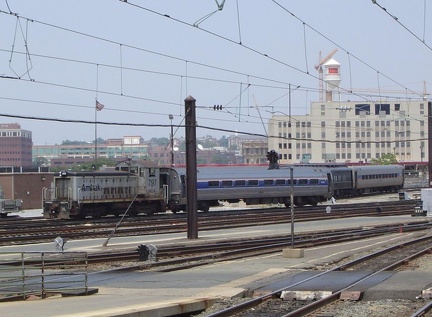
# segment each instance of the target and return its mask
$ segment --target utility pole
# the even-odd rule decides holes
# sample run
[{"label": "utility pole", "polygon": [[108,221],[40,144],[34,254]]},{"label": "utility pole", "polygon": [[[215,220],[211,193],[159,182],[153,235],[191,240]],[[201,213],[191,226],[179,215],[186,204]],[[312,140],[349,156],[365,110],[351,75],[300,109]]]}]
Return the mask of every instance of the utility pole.
[{"label": "utility pole", "polygon": [[172,114],[169,114],[170,124],[170,139],[171,157],[171,167],[175,166],[174,165],[174,141],[173,130],[173,126],[172,122],[173,118],[174,118]]},{"label": "utility pole", "polygon": [[428,162],[429,184],[429,187],[432,188],[432,102],[429,101],[428,104],[428,156],[427,154]]},{"label": "utility pole", "polygon": [[186,128],[185,126],[186,146],[186,176],[187,200],[186,204],[187,214],[187,235],[188,239],[198,239],[198,228],[197,205],[197,169],[196,146],[196,101],[192,96],[188,96],[185,100],[185,120]]}]

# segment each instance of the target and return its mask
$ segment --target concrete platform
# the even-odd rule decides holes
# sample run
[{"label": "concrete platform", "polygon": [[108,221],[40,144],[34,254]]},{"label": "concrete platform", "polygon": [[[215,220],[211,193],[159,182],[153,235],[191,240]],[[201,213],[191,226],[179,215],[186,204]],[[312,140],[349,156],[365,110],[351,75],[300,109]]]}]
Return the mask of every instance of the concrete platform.
[{"label": "concrete platform", "polygon": [[[17,317],[40,316],[51,317],[141,316],[169,316],[204,309],[218,298],[242,296],[267,285],[271,285],[288,278],[297,279],[306,274],[311,274],[308,269],[327,265],[357,253],[413,238],[420,234],[403,232],[381,237],[376,237],[357,242],[353,241],[330,246],[322,246],[304,249],[304,256],[300,258],[283,258],[282,253],[260,256],[239,260],[222,262],[181,271],[162,273],[142,271],[140,272],[89,274],[89,287],[96,288],[100,291],[92,296],[67,297],[56,297],[40,300],[0,303],[0,317]],[[145,243],[151,243],[157,246],[181,243],[193,243],[197,240],[188,240],[184,233],[139,237],[112,238],[106,248],[102,247],[105,239],[69,241],[66,245],[66,251],[78,251],[97,252],[135,246]],[[432,284],[432,275],[422,272],[420,278],[414,271],[407,275],[402,272],[384,278],[369,289],[370,293],[365,298],[382,298],[381,291],[398,290],[399,294],[406,292],[409,296],[420,295],[424,287]],[[303,223],[296,224],[296,233],[323,229],[371,226],[392,223],[405,223],[426,220],[405,216],[396,217],[365,217]],[[200,232],[198,242],[278,234],[289,234],[290,224],[251,227],[239,229],[219,230]],[[0,249],[4,251],[53,250],[54,243],[33,245],[4,247]]]}]

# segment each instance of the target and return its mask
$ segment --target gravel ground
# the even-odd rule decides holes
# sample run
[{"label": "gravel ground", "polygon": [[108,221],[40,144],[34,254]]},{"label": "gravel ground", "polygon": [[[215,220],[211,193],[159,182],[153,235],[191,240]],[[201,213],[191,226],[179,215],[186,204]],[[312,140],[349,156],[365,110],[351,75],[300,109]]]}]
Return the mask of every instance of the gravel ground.
[{"label": "gravel ground", "polygon": [[[346,301],[338,303],[337,308],[327,307],[326,311],[315,316],[349,317],[394,317],[411,316],[416,311],[425,305],[430,300],[426,299],[400,300],[390,300],[389,299],[376,301]],[[281,307],[279,299],[270,301],[260,309],[251,309],[243,316],[252,317],[275,317],[288,312],[280,313]],[[195,317],[204,317],[247,300],[247,298],[237,298],[229,299],[225,298],[218,301],[210,308],[199,314],[191,315]],[[432,272],[432,255],[426,255],[410,263],[409,266],[404,267],[404,270],[423,271]],[[287,308],[293,308],[297,304],[294,302],[286,302],[281,305]],[[352,259],[344,259],[344,263]],[[361,256],[356,254],[356,257]],[[371,250],[374,252],[378,250]]]}]

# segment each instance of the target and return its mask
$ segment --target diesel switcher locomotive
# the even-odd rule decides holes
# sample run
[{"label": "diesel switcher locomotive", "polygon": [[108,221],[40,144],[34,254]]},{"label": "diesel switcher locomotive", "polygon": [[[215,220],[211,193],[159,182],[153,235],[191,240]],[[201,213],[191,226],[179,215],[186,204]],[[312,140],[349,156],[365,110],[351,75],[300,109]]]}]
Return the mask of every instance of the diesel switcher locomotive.
[{"label": "diesel switcher locomotive", "polygon": [[128,211],[128,215],[136,215],[141,213],[152,214],[166,211],[167,206],[177,204],[180,198],[181,190],[180,180],[176,170],[171,168],[150,166],[146,161],[126,161],[117,165],[115,171],[73,172],[63,171],[54,177],[52,187],[43,189],[43,212],[45,218],[84,218],[88,216],[99,217],[110,215],[119,215]]}]

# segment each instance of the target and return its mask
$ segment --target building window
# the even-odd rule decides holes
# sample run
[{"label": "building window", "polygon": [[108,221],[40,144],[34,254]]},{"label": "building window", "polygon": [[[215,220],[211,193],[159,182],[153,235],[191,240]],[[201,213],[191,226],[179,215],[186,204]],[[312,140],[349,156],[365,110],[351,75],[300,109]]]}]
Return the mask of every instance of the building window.
[{"label": "building window", "polygon": [[390,113],[390,104],[375,104],[375,115],[379,115],[383,112],[387,115],[391,114]]},{"label": "building window", "polygon": [[370,114],[370,105],[368,104],[356,104],[355,107],[355,115],[360,115],[361,112],[367,112],[365,113]]}]

